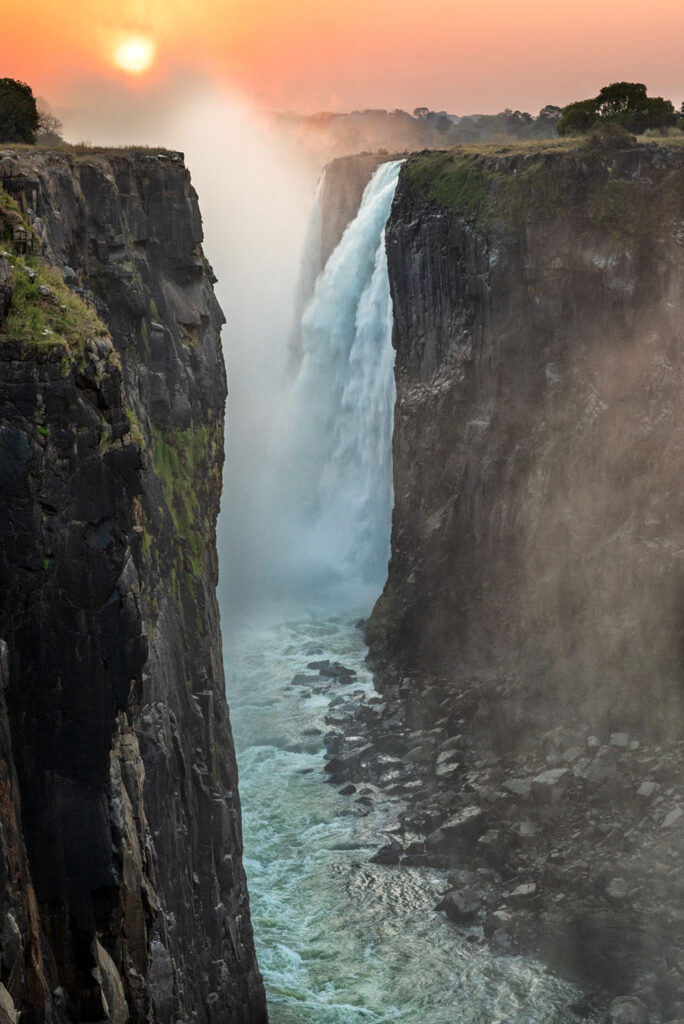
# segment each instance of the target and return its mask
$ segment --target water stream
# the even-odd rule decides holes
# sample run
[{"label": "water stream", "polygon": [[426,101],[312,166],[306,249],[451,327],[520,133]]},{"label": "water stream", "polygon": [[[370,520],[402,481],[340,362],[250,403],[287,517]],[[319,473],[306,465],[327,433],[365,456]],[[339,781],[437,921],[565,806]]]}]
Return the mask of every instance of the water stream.
[{"label": "water stream", "polygon": [[267,991],[271,1024],[390,1024],[571,1024],[578,1019],[567,1009],[577,993],[528,960],[501,957],[470,941],[433,908],[447,887],[441,871],[373,865],[369,860],[396,819],[397,806],[380,798],[367,807],[356,805],[325,782],[322,736],[329,695],[302,696],[300,688],[289,685],[294,675],[306,671],[307,661],[329,657],[357,670],[359,680],[334,692],[372,691],[372,681],[364,662],[366,648],[351,615],[330,616],[256,625],[228,639],[229,695],[239,760],[245,854],[258,956]]}]

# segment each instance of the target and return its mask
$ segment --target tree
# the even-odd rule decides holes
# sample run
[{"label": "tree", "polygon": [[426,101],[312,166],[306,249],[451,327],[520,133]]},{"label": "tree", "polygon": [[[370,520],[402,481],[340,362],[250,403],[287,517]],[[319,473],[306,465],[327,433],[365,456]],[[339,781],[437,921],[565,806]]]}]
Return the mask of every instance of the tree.
[{"label": "tree", "polygon": [[0,78],[0,142],[20,142],[33,144],[39,124],[39,118],[35,99],[31,89],[26,83],[9,78]]},{"label": "tree", "polygon": [[620,120],[621,115],[643,109],[647,102],[647,87],[641,83],[617,82],[602,88],[595,100],[598,114],[602,117]]},{"label": "tree", "polygon": [[647,127],[660,130],[665,133],[668,127],[674,126],[678,121],[678,117],[671,101],[663,99],[662,97],[656,97],[647,99],[647,108],[646,113]]},{"label": "tree", "polygon": [[52,113],[44,100],[38,99],[37,102],[39,124],[36,137],[36,141],[43,145],[52,145],[63,142],[63,126],[61,121]]},{"label": "tree", "polygon": [[544,121],[557,122],[563,114],[563,108],[552,104],[548,104],[539,111],[539,120]]},{"label": "tree", "polygon": [[601,124],[615,124],[629,132],[640,133],[650,129],[665,131],[678,120],[672,103],[660,97],[648,97],[646,87],[643,83],[616,82],[602,88],[595,98],[574,103],[565,108],[558,124],[558,135],[582,134]]},{"label": "tree", "polygon": [[573,102],[564,109],[562,115],[558,121],[557,128],[559,136],[582,134],[590,130],[598,121],[599,117],[594,99]]}]

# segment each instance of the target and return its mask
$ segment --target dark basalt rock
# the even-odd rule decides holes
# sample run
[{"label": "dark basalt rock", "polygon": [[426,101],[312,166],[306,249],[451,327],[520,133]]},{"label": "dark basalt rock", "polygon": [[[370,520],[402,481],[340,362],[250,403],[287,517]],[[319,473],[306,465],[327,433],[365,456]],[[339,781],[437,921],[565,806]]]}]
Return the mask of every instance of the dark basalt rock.
[{"label": "dark basalt rock", "polygon": [[7,645],[0,699],[0,818],[7,873],[0,891],[0,1004],[9,995],[27,1023],[42,1021],[265,1022],[265,999],[254,953],[244,872],[236,768],[225,695],[216,596],[215,524],[220,496],[226,386],[219,336],[223,318],[210,285],[214,277],[201,252],[202,228],[196,197],[180,155],[118,152],[70,154],[29,151],[0,161],[0,180],[32,224],[46,259],[59,268],[72,288],[90,297],[112,338],[90,338],[83,353],[36,345],[37,338],[11,348],[0,333],[0,633]]},{"label": "dark basalt rock", "polygon": [[[497,950],[530,952],[581,983],[604,1010],[616,994],[631,993],[663,1020],[683,1016],[684,921],[678,901],[684,886],[682,581],[684,577],[684,493],[678,485],[684,441],[681,396],[684,379],[684,246],[684,154],[674,147],[644,145],[608,152],[585,149],[499,155],[426,154],[413,157],[401,173],[386,233],[396,356],[392,549],[387,585],[365,627],[382,705],[362,704],[346,726],[340,721],[333,742],[341,772],[335,784],[373,782],[404,806],[399,813],[408,837],[402,862],[492,872],[456,884],[474,888],[483,903],[476,920]],[[376,753],[356,763],[344,736],[367,735]],[[382,757],[400,757],[409,778],[386,780]],[[470,833],[458,816],[471,805],[483,812]],[[442,826],[451,819],[457,824],[450,837]]]}]

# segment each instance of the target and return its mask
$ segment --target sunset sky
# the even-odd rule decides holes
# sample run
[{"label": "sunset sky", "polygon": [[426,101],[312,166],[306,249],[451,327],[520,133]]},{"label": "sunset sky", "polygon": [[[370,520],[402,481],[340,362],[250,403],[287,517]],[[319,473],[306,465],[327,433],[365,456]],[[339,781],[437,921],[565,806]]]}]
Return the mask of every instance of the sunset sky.
[{"label": "sunset sky", "polygon": [[[684,4],[679,0],[580,0],[559,2],[535,0],[261,0],[35,0],[3,0],[0,74],[23,79],[64,114],[106,91],[119,90],[123,96],[183,87],[184,82],[200,80],[231,88],[267,107],[306,111],[375,107],[412,109],[419,104],[456,113],[495,112],[507,106],[536,112],[546,102],[562,104],[593,94],[606,82],[621,79],[645,81],[651,93],[665,95],[679,106],[684,98],[684,76],[681,56],[684,43]],[[141,39],[156,52],[151,69],[134,75],[114,66],[115,50],[131,38]]]}]

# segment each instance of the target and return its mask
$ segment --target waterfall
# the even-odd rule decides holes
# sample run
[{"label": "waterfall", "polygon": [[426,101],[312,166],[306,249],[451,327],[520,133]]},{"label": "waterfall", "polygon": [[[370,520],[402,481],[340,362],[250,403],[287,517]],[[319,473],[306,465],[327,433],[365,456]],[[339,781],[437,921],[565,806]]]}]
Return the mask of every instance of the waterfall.
[{"label": "waterfall", "polygon": [[277,441],[278,490],[274,497],[282,517],[282,568],[291,590],[314,600],[341,604],[369,604],[381,591],[387,570],[393,497],[391,446],[395,397],[394,356],[391,341],[393,320],[385,246],[385,228],[397,183],[400,161],[381,164],[366,189],[356,218],[352,221],[316,281],[312,295],[303,312],[299,333],[301,363],[290,390]]}]

